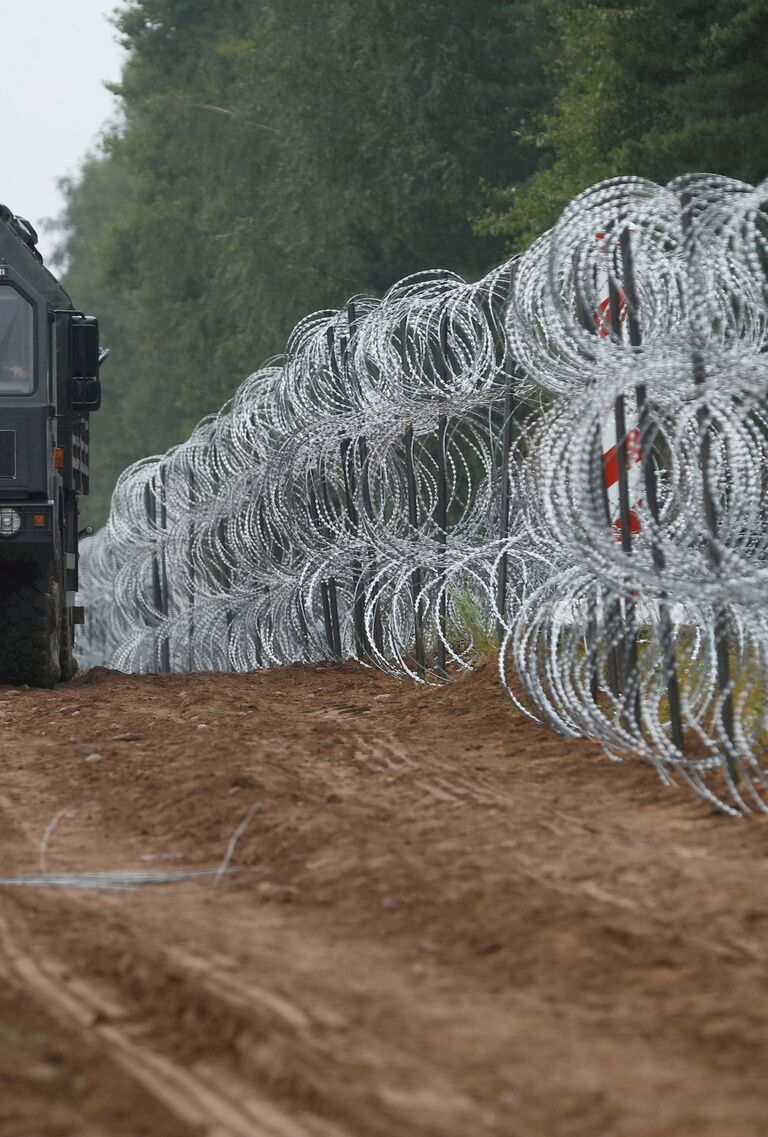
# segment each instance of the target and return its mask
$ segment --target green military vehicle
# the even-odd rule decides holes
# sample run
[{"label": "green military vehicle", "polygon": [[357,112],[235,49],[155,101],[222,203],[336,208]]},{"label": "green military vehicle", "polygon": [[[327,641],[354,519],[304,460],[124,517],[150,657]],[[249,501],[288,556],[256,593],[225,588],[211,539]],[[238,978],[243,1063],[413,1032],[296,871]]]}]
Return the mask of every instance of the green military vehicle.
[{"label": "green military vehicle", "polygon": [[99,367],[105,354],[100,352],[98,322],[75,309],[68,294],[46,268],[36,247],[37,236],[30,224],[0,204],[0,681],[48,687],[75,674],[74,633],[83,613],[75,604],[78,581],[78,497],[89,492],[89,415],[100,407]]}]

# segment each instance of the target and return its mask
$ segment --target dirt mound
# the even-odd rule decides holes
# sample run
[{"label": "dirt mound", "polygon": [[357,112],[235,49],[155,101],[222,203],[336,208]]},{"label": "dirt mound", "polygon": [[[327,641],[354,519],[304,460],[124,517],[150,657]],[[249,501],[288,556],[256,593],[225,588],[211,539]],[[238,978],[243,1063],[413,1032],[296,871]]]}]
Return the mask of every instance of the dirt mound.
[{"label": "dirt mound", "polygon": [[0,875],[38,871],[41,839],[54,816],[44,855],[49,871],[216,868],[246,815],[227,876],[131,893],[0,888],[0,968],[5,979],[0,1036],[0,1134],[215,1135],[225,1137],[645,1137],[759,1137],[768,1101],[761,1073],[768,1047],[765,932],[768,920],[763,872],[768,828],[715,815],[683,790],[666,789],[644,765],[612,762],[589,744],[559,738],[514,710],[490,666],[444,689],[427,690],[354,666],[321,665],[242,675],[122,676],[100,668],[50,692],[1,688]]}]

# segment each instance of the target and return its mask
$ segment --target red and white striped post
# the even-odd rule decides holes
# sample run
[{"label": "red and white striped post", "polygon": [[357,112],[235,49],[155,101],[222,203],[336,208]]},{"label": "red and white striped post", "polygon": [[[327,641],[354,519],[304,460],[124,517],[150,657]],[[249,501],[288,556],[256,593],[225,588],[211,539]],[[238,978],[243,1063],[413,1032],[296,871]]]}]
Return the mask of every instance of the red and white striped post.
[{"label": "red and white striped post", "polygon": [[[641,524],[638,509],[642,502],[642,454],[640,444],[639,416],[636,409],[624,408],[625,433],[622,439],[618,437],[615,403],[603,412],[600,425],[603,467],[609,522],[616,532],[617,540],[622,540],[622,513],[620,483],[620,453],[623,442],[628,494],[627,528],[632,536],[640,532]],[[599,266],[597,274],[597,293],[598,301],[595,313],[595,329],[598,340],[607,340],[615,333],[608,260],[608,250],[605,245],[605,234],[600,232],[595,234],[604,262]],[[617,287],[614,303],[618,305],[618,316],[623,336],[627,318],[627,307],[623,287]]]}]

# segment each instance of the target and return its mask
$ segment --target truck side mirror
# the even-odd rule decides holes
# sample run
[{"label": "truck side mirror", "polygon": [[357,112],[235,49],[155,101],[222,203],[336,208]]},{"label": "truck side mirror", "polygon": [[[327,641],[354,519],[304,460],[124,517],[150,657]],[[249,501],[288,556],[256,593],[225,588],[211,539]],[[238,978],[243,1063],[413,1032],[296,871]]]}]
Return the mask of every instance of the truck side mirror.
[{"label": "truck side mirror", "polygon": [[71,324],[71,352],[72,374],[75,379],[98,379],[100,358],[99,339],[99,326],[97,318],[84,316],[73,316]]}]

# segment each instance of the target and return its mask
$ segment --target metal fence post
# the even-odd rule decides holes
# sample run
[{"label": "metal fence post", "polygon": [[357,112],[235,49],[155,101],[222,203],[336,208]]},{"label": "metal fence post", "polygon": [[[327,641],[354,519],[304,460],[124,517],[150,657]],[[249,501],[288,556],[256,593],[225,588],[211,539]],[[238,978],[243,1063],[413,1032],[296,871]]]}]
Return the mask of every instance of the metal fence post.
[{"label": "metal fence post", "polygon": [[[370,476],[368,443],[365,435],[361,433],[357,443],[360,479],[360,487],[363,511],[369,522],[373,522],[373,506],[370,488]],[[373,647],[380,656],[384,654],[384,636],[380,605],[377,599],[373,601]],[[347,315],[349,331],[350,344],[357,333],[357,315],[354,301],[350,301],[347,306]],[[368,546],[368,563],[362,577],[366,581],[376,578],[377,566],[374,549]],[[354,382],[354,373],[350,373],[348,362],[348,354],[345,354],[345,374],[350,385]],[[364,618],[362,627],[366,651],[370,652],[371,646]],[[363,598],[363,609],[368,600],[367,583]],[[359,387],[354,383],[358,396]]]},{"label": "metal fence post", "polygon": [[[356,542],[359,538],[360,527],[356,500],[357,492],[357,483],[355,465],[355,451],[351,437],[343,437],[340,443],[340,455],[346,507],[346,530]],[[365,595],[363,583],[363,568],[356,557],[352,562],[352,585],[353,623],[356,655],[359,660],[366,656],[368,649],[365,627]],[[348,383],[347,338],[339,337],[339,349],[337,357],[334,329],[328,327],[326,335],[332,374],[338,383]]]},{"label": "metal fence post", "polygon": [[[170,610],[170,601],[166,551],[163,545],[160,555],[160,567],[162,610],[167,622]],[[161,464],[160,473],[160,527],[163,533],[167,532],[167,513],[166,480],[167,476],[165,468]],[[171,672],[170,649],[170,643],[167,634],[161,642],[161,670],[166,673]]]},{"label": "metal fence post", "polygon": [[[155,481],[155,475],[150,482],[146,483],[144,493],[145,507],[153,539],[154,546],[151,561],[151,573],[152,603],[159,617],[162,617],[163,609],[162,584],[161,579],[160,566],[157,549],[157,500],[154,487]],[[158,671],[162,670],[162,663],[157,650],[157,643],[155,643],[155,666]]]},{"label": "metal fence post", "polygon": [[[447,656],[446,646],[447,628],[447,591],[445,577],[447,566],[446,560],[448,527],[447,442],[448,418],[443,412],[438,417],[437,450],[437,488],[436,519],[439,546],[438,577],[442,584],[438,610],[438,638],[436,652],[436,673],[445,679]],[[448,327],[447,314],[444,314],[440,322],[439,337],[439,366],[441,379],[446,380],[448,356]]]},{"label": "metal fence post", "polygon": [[[414,457],[414,435],[413,426],[410,422],[404,432],[404,450],[408,517],[411,539],[415,538],[419,527],[417,486]],[[421,567],[417,564],[411,572],[410,585],[414,627],[414,649],[418,676],[423,677],[426,670],[421,603],[422,578]],[[404,377],[408,374],[409,366],[407,350],[407,322],[404,316],[399,326],[399,354]]]},{"label": "metal fence post", "polygon": [[[641,721],[636,624],[634,601],[628,595],[617,609],[622,628],[621,636],[617,646],[618,679],[625,706],[632,705],[632,715],[637,726]],[[622,549],[625,555],[630,556],[632,552],[632,525],[629,490],[627,434],[625,395],[619,394],[614,401],[614,425],[616,441],[616,456],[619,492],[619,524]],[[621,310],[619,293],[613,275],[610,271],[608,283],[611,335],[618,340],[621,335]]]},{"label": "metal fence post", "polygon": [[[659,621],[668,697],[672,740],[679,753],[684,754],[684,743],[678,675],[674,650],[672,624],[666,597],[662,592],[659,608]],[[645,384],[637,384],[635,390],[639,416],[639,441],[646,503],[654,526],[658,525],[660,514],[658,495],[658,483],[654,461],[653,424],[650,417]],[[639,347],[642,341],[639,320],[639,300],[636,287],[630,231],[625,227],[620,234],[619,243],[630,346]],[[656,531],[651,529],[651,554],[656,571],[661,578],[667,562]]]},{"label": "metal fence post", "polygon": [[188,480],[189,528],[188,550],[189,568],[189,598],[188,633],[188,666],[190,672],[194,670],[195,662],[194,646],[195,626],[195,598],[196,584],[194,564],[194,538],[195,534],[194,515],[194,507],[196,503],[194,471],[190,465]]},{"label": "metal fence post", "polygon": [[[735,735],[733,693],[730,672],[730,641],[727,611],[724,605],[716,605],[714,612],[714,629],[716,664],[721,703],[720,718],[727,741],[726,754],[726,768],[733,782],[736,786],[740,779],[735,757]],[[718,538],[718,510],[711,482],[712,457],[711,452],[711,413],[707,406],[700,404],[697,413],[700,445],[702,485],[704,513],[707,530],[707,547],[708,559],[716,576],[722,575],[722,558]],[[706,385],[706,372],[704,360],[700,351],[694,346],[692,350],[692,365],[694,385],[700,393]],[[691,233],[690,196],[684,192],[681,196],[682,218],[682,230],[684,237]]]},{"label": "metal fence post", "polygon": [[505,379],[505,390],[502,431],[499,508],[500,518],[500,537],[505,544],[498,563],[496,604],[497,612],[497,633],[500,643],[504,632],[504,618],[507,600],[509,560],[506,544],[509,536],[510,520],[510,501],[509,464],[512,446],[514,418],[515,379],[508,347],[505,324],[506,313],[509,305],[514,268],[510,266],[507,293],[500,317],[502,341],[502,352],[501,369]]}]

